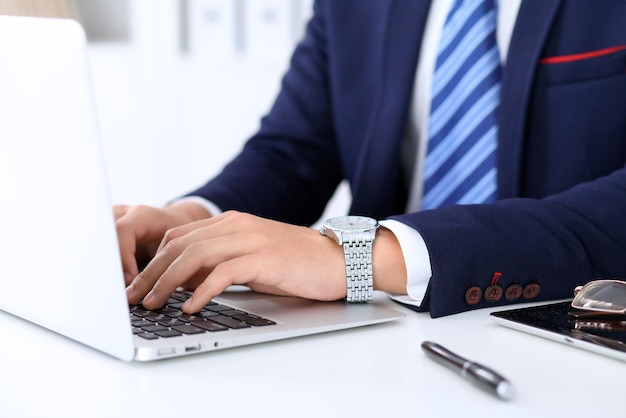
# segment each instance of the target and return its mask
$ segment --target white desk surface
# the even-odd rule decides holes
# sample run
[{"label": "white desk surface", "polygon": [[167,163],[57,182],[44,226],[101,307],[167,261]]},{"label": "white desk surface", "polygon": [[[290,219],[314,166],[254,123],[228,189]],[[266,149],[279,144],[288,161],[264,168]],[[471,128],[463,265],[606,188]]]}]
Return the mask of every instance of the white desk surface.
[{"label": "white desk surface", "polygon": [[[151,363],[125,363],[0,311],[0,417],[178,417],[217,416],[220,412],[232,417],[494,417],[551,417],[613,416],[623,409],[623,385],[626,363],[499,326],[488,317],[489,310],[480,310],[437,319],[407,310],[390,301],[388,305],[407,312],[407,318],[392,323],[287,340]],[[470,384],[451,371],[427,358],[421,350],[420,343],[426,339],[433,340],[460,354],[498,370],[512,381],[517,391],[517,398],[511,402],[502,401]],[[375,295],[381,300],[387,300],[384,295]]]}]

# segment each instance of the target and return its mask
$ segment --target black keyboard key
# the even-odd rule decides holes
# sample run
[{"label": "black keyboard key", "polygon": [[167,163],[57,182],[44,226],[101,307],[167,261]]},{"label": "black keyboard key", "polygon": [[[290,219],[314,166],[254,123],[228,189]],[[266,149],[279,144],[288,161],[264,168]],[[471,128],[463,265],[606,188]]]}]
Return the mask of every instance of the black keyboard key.
[{"label": "black keyboard key", "polygon": [[158,312],[166,314],[168,314],[168,315],[172,313],[180,312],[180,309],[178,309],[168,306],[164,306],[164,307],[158,310]]},{"label": "black keyboard key", "polygon": [[166,315],[172,318],[178,318],[185,314],[182,310],[178,309],[173,311],[169,311],[164,315]]},{"label": "black keyboard key", "polygon": [[191,295],[191,293],[189,292],[184,292],[176,291],[170,295],[170,298],[179,301],[183,302],[187,300]]},{"label": "black keyboard key", "polygon": [[246,314],[246,312],[239,310],[234,309],[231,309],[227,310],[219,311],[220,314],[226,316],[233,317],[237,315],[238,315]]},{"label": "black keyboard key", "polygon": [[130,311],[131,313],[141,317],[142,317],[147,313],[148,313],[152,312],[142,307],[144,306],[141,305],[134,305],[130,307]]},{"label": "black keyboard key", "polygon": [[153,334],[159,335],[158,336],[166,338],[180,336],[182,335],[182,333],[178,331],[171,329],[166,329],[168,330],[158,331]]},{"label": "black keyboard key", "polygon": [[181,325],[172,327],[172,329],[180,332],[184,334],[198,334],[206,332],[205,330],[194,325],[190,324],[184,324],[186,325]]},{"label": "black keyboard key", "polygon": [[169,327],[180,325],[184,325],[186,323],[176,318],[167,318],[158,322],[159,325],[160,324],[164,326]]},{"label": "black keyboard key", "polygon": [[135,320],[131,320],[131,324],[132,326],[141,328],[144,326],[152,325],[152,322],[144,319],[137,319]]},{"label": "black keyboard key", "polygon": [[217,316],[221,315],[217,312],[209,311],[203,311],[199,314],[204,318],[209,318],[213,316]]},{"label": "black keyboard key", "polygon": [[154,325],[144,326],[142,329],[145,331],[150,332],[163,331],[168,329],[169,328],[159,324],[152,324]]},{"label": "black keyboard key", "polygon": [[183,314],[178,317],[179,320],[191,323],[206,320],[200,315],[192,315],[183,313]]},{"label": "black keyboard key", "polygon": [[155,312],[149,312],[151,313],[145,315],[145,319],[154,322],[158,322],[162,320],[167,320],[171,317],[163,313]]},{"label": "black keyboard key", "polygon": [[212,332],[224,331],[230,329],[227,327],[219,324],[208,320],[206,320],[202,322],[195,322],[192,324],[207,331]]},{"label": "black keyboard key", "polygon": [[228,327],[233,329],[237,329],[248,328],[252,326],[246,323],[229,317],[221,316],[215,316],[208,318],[212,321]]},{"label": "black keyboard key", "polygon": [[148,340],[154,340],[159,338],[158,336],[152,333],[147,332],[143,333],[137,334],[138,336]]},{"label": "black keyboard key", "polygon": [[245,314],[241,315],[233,316],[233,318],[238,320],[243,321],[254,326],[262,326],[275,325],[276,323],[275,322],[268,319],[249,314]]},{"label": "black keyboard key", "polygon": [[210,305],[205,308],[206,310],[216,312],[231,310],[234,308],[224,305],[216,304],[214,305]]}]

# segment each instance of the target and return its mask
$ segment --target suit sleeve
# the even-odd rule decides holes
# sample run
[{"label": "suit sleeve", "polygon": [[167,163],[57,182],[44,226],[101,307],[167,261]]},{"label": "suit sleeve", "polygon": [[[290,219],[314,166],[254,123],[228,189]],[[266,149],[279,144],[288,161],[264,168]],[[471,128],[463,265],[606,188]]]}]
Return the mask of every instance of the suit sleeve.
[{"label": "suit sleeve", "polygon": [[533,284],[540,285],[540,294],[532,300],[551,300],[572,297],[574,287],[595,278],[626,278],[626,169],[621,169],[608,176],[576,186],[570,190],[542,199],[511,198],[488,205],[459,206],[393,217],[418,230],[424,238],[429,252],[433,273],[421,311],[429,310],[432,318],[478,308],[523,302],[524,296],[508,302],[505,297],[493,302],[483,299],[474,305],[467,304],[465,292],[474,285],[484,290],[495,279],[503,289],[515,284],[522,286]]}]

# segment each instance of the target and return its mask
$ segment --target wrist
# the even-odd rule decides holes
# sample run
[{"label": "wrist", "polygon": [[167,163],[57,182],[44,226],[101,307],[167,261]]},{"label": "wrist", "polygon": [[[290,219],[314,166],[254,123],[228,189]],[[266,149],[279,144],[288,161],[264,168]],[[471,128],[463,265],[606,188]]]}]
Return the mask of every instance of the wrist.
[{"label": "wrist", "polygon": [[186,219],[187,223],[209,218],[211,217],[211,213],[207,209],[201,205],[192,201],[179,201],[166,206],[164,209],[177,217]]},{"label": "wrist", "polygon": [[407,274],[405,261],[401,247],[395,235],[388,229],[384,227],[380,227],[373,245],[372,257],[374,289],[391,293],[406,294]]}]

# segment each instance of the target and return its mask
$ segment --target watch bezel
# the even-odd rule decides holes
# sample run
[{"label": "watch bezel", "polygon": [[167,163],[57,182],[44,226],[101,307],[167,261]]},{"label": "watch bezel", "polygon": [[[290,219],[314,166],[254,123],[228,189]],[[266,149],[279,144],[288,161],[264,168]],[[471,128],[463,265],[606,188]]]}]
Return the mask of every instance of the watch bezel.
[{"label": "watch bezel", "polygon": [[329,229],[336,232],[355,233],[373,230],[377,229],[380,226],[377,220],[365,216],[351,215],[343,216],[330,218],[325,221],[322,228],[322,233],[326,235],[325,229]]}]

